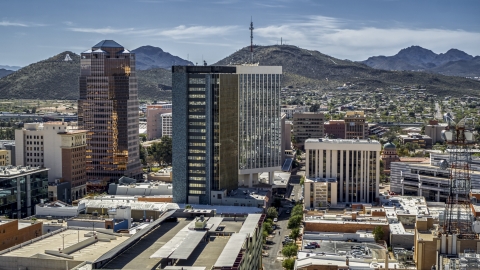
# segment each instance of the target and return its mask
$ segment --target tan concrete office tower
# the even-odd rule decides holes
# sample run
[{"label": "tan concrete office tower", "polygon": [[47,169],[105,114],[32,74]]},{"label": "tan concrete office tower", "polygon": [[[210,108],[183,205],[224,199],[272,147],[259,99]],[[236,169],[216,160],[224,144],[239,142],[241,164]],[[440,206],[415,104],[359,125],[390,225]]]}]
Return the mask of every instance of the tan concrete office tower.
[{"label": "tan concrete office tower", "polygon": [[139,158],[138,101],[138,90],[135,72],[135,55],[113,40],[103,40],[85,52],[81,53],[81,74],[79,80],[80,97],[78,103],[78,124],[83,129],[88,130],[87,137],[86,164],[87,176],[89,180],[100,180],[106,182],[113,182],[124,176],[140,179],[142,172]]}]

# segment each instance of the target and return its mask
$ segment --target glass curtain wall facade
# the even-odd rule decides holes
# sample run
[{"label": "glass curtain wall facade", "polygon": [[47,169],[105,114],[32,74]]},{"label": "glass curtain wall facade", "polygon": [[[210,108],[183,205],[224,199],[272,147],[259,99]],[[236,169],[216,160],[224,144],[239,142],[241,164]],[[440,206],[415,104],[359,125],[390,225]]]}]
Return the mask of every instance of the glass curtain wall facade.
[{"label": "glass curtain wall facade", "polygon": [[236,66],[176,66],[172,68],[173,130],[173,166],[175,170],[173,177],[173,191],[174,201],[180,203],[210,203],[210,190],[237,190],[239,169],[252,169],[262,171],[263,167],[280,169],[282,152],[281,147],[280,81],[281,67]]},{"label": "glass curtain wall facade", "polygon": [[81,129],[87,130],[86,164],[87,176],[89,180],[100,180],[110,182],[114,182],[123,176],[140,179],[142,174],[139,157],[138,140],[138,90],[135,72],[135,55],[114,41],[104,40],[81,54],[81,75],[79,79],[80,89],[80,97],[78,103],[78,122]]},{"label": "glass curtain wall facade", "polygon": [[239,170],[275,167],[281,166],[281,130],[280,87],[280,80],[281,74],[239,74],[239,127],[240,161],[239,166]]},{"label": "glass curtain wall facade", "polygon": [[10,175],[2,175],[0,178],[0,216],[7,216],[14,219],[23,218],[33,215],[35,212],[35,205],[41,202],[41,199],[48,200],[48,171],[45,169],[28,174]]},{"label": "glass curtain wall facade", "polygon": [[175,170],[173,176],[174,188],[173,193],[175,202],[186,203],[197,203],[208,204],[210,200],[210,190],[234,189],[237,185],[238,162],[237,157],[238,105],[238,77],[229,73],[235,73],[235,67],[179,66],[172,68],[173,86],[172,94],[174,103],[172,115],[173,121],[173,166]]}]

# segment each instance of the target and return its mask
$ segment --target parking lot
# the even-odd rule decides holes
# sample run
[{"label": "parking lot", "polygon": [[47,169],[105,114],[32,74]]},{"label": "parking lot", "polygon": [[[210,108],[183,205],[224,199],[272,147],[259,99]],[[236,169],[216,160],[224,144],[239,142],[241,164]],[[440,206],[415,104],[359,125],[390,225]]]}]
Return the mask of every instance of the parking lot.
[{"label": "parking lot", "polygon": [[385,258],[385,249],[377,244],[369,243],[345,242],[334,241],[324,240],[304,240],[303,247],[308,244],[312,242],[317,242],[321,248],[309,249],[302,248],[303,251],[315,253],[337,254],[342,255],[349,255],[355,257],[372,256],[372,258],[381,259]]}]

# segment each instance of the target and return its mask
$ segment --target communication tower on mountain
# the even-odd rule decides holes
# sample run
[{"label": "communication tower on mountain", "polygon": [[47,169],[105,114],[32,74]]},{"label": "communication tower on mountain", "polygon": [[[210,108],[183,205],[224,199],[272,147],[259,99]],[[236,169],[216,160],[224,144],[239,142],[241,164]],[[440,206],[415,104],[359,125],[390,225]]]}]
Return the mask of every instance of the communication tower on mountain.
[{"label": "communication tower on mountain", "polygon": [[249,29],[251,33],[250,37],[251,39],[250,54],[251,52],[251,62],[253,65],[253,31],[254,29],[253,24],[253,20],[251,19],[250,27]]}]

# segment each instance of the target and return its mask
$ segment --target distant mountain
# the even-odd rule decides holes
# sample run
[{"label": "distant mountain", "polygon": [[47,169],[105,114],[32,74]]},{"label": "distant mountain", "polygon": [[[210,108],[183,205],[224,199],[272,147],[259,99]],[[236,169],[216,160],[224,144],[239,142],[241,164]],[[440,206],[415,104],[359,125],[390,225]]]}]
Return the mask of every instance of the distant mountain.
[{"label": "distant mountain", "polygon": [[361,63],[377,69],[390,70],[424,71],[437,73],[454,76],[480,76],[480,73],[479,69],[471,69],[475,67],[475,63],[470,63],[474,58],[474,57],[458,49],[450,49],[445,53],[437,54],[427,49],[417,46],[412,46],[401,50],[395,56],[377,56],[371,57]]},{"label": "distant mountain", "polygon": [[[50,58],[27,66],[7,76],[0,79],[0,95],[4,98],[21,98],[44,99],[78,99],[79,92],[78,79],[80,75],[80,56],[70,51],[66,51]],[[137,76],[140,99],[171,99],[171,92],[160,89],[158,85],[171,85],[171,71],[160,68],[143,71],[141,70],[137,71]],[[67,53],[73,61],[63,61]]]},{"label": "distant mountain", "polygon": [[174,65],[193,65],[193,63],[189,61],[183,59],[177,56],[174,56],[167,52],[164,52],[161,48],[150,46],[143,46],[131,51],[136,54],[136,70],[145,70],[153,68],[161,68],[170,69]]},{"label": "distant mountain", "polygon": [[14,66],[4,65],[0,65],[0,69],[3,69],[15,71],[19,70],[22,67],[18,66]]},{"label": "distant mountain", "polygon": [[[403,71],[389,71],[371,68],[361,63],[337,59],[319,52],[288,45],[278,45],[274,46],[254,46],[254,59],[261,65],[278,65],[283,67],[282,87],[297,88],[307,86],[317,90],[336,91],[337,87],[348,82],[353,84],[357,90],[372,91],[380,87],[387,87],[395,85],[419,85],[426,86],[427,91],[442,96],[461,96],[465,94],[479,95],[480,91],[480,81],[451,76],[447,76],[431,73]],[[74,53],[67,51],[50,58],[27,66],[7,76],[0,79],[0,97],[7,98],[56,99],[78,99],[78,78],[80,74],[80,56]],[[171,71],[163,68],[153,68],[146,70],[137,70],[137,77],[139,92],[139,99],[171,100]],[[226,65],[243,64],[250,61],[250,54],[249,47],[245,47],[220,61],[214,65]],[[470,68],[477,70],[480,63],[480,56],[469,60],[450,61],[442,66],[451,70],[456,69],[457,63],[462,69],[465,65],[460,61],[468,61]],[[418,62],[428,62],[431,56],[410,57]],[[67,53],[73,61],[63,61]],[[438,72],[447,72],[442,69]]]},{"label": "distant mountain", "polygon": [[[375,69],[361,63],[337,59],[316,51],[303,49],[295,46],[283,45],[254,47],[254,61],[262,65],[278,65],[283,66],[283,75],[282,87],[298,87],[307,86],[318,89],[333,90],[347,82],[354,83],[359,90],[374,90],[379,87],[386,87],[394,85],[419,85],[426,86],[429,92],[440,95],[451,95],[478,94],[480,89],[480,82],[464,78],[427,73],[402,71],[390,71]],[[214,64],[218,65],[241,64],[249,62],[250,57],[249,46],[238,51]],[[418,62],[426,62],[433,57],[427,52],[424,56],[411,57]]]},{"label": "distant mountain", "polygon": [[11,70],[7,70],[7,69],[0,68],[0,78],[4,77],[14,72],[16,71]]}]

